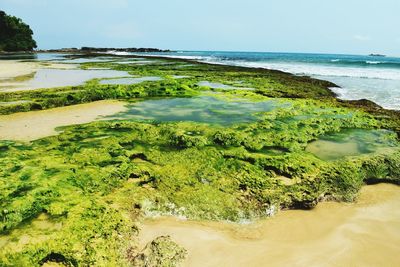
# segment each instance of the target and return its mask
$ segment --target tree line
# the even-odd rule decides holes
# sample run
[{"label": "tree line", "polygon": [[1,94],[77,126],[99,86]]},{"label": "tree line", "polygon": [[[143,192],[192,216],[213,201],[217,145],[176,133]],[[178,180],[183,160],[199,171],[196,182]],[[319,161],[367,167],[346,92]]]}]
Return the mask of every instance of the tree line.
[{"label": "tree line", "polygon": [[4,11],[0,10],[0,51],[10,52],[23,51],[30,51],[37,47],[36,43],[32,36],[33,32],[30,27],[19,18],[15,17],[16,16],[7,15]]}]

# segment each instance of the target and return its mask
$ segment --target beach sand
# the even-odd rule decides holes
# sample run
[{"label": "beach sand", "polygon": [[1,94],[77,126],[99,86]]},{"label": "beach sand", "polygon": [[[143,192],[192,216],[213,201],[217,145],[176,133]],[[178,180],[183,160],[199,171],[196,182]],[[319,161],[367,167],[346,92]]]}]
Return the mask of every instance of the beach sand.
[{"label": "beach sand", "polygon": [[16,113],[9,115],[4,115],[0,116],[0,140],[30,141],[44,137],[59,134],[55,129],[56,127],[88,123],[92,121],[102,119],[102,116],[108,116],[125,110],[125,102],[109,100],[105,100],[85,104],[56,108],[40,111],[35,111]]},{"label": "beach sand", "polygon": [[75,64],[49,63],[37,62],[26,62],[18,60],[0,60],[0,91],[2,92],[23,90],[29,83],[34,77],[37,71],[41,69],[53,69],[68,70],[75,69],[79,66]]},{"label": "beach sand", "polygon": [[11,79],[19,76],[23,76],[28,75],[33,73],[38,69],[39,65],[38,63],[32,62],[24,62],[13,60],[0,60],[0,81],[6,79]]},{"label": "beach sand", "polygon": [[159,235],[169,235],[188,250],[188,257],[182,266],[324,266],[400,266],[400,234],[398,230],[400,226],[400,192],[397,186],[385,184],[363,187],[357,203],[337,203],[331,202],[321,203],[313,210],[309,211],[293,210],[279,212],[275,217],[248,225],[237,225],[228,223],[183,221],[173,218],[148,219],[143,223],[140,234],[141,247]]},{"label": "beach sand", "polygon": [[75,69],[79,65],[73,64],[51,63],[31,62],[27,62],[16,60],[0,60],[0,81],[6,79],[12,79],[17,77],[29,75],[33,73],[40,68],[63,69]]}]

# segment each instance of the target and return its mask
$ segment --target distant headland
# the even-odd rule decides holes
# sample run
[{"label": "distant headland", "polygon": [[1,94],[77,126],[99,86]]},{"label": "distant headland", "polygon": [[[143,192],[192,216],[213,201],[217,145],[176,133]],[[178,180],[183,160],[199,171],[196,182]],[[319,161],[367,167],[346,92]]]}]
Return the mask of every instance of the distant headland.
[{"label": "distant headland", "polygon": [[369,54],[369,56],[378,57],[386,57],[386,55],[373,53],[371,54]]},{"label": "distant headland", "polygon": [[65,53],[76,52],[87,53],[106,52],[112,51],[119,52],[173,52],[170,50],[165,50],[154,48],[110,48],[86,47],[82,47],[80,48],[66,48],[56,49],[40,50],[36,50],[36,52],[60,52]]}]

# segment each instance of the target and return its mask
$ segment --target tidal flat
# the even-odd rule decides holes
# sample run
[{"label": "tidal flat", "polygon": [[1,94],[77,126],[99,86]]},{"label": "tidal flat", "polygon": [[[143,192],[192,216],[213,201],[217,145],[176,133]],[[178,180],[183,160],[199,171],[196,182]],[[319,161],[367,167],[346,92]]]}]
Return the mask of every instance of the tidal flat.
[{"label": "tidal flat", "polygon": [[0,81],[0,91],[5,92],[12,92],[24,90],[32,90],[57,87],[65,85],[73,86],[82,84],[87,81],[96,78],[109,78],[127,76],[130,75],[126,72],[102,69],[93,69],[89,70],[75,69],[75,65],[57,64],[53,64],[35,69],[32,73],[24,76],[13,77],[4,81]]},{"label": "tidal flat", "polygon": [[[161,220],[159,224],[148,223],[148,218],[171,216],[212,225],[226,222],[246,231],[244,224],[267,220],[257,231],[262,239],[248,263],[258,263],[263,242],[276,249],[291,250],[271,233],[276,229],[289,227],[301,232],[301,221],[310,226],[321,223],[321,214],[334,217],[321,233],[322,239],[305,238],[308,249],[297,252],[303,256],[300,266],[306,266],[320,252],[326,254],[342,241],[357,250],[364,241],[380,247],[383,243],[375,235],[389,236],[400,225],[396,212],[390,220],[391,228],[375,229],[381,221],[374,221],[370,227],[360,225],[365,235],[348,239],[341,238],[348,231],[342,227],[345,222],[359,224],[353,215],[364,208],[355,203],[363,202],[366,184],[389,183],[394,185],[378,185],[375,196],[385,195],[380,189],[390,190],[387,200],[371,203],[371,215],[380,216],[392,208],[392,196],[397,199],[397,186],[400,182],[400,112],[383,109],[371,102],[338,100],[330,89],[333,83],[271,70],[205,64],[183,59],[145,58],[150,64],[118,64],[138,57],[84,54],[65,56],[72,63],[81,71],[96,69],[124,73],[119,77],[93,77],[82,84],[71,85],[66,82],[53,87],[0,93],[0,209],[0,266],[39,266],[50,264],[65,266],[115,266],[173,266],[195,260],[190,238],[202,235],[194,224],[184,241],[184,232],[173,227],[164,232],[158,230],[169,225]],[[210,266],[220,266],[229,248],[246,251],[252,246],[246,238],[236,240],[237,246],[231,248],[231,237],[212,229],[203,238],[219,239],[206,250]],[[263,260],[272,262],[284,256],[272,249]],[[346,261],[346,256],[335,254],[339,262],[353,264],[362,254],[354,252],[354,262]],[[387,255],[400,246],[393,240],[393,246],[371,256]],[[214,84],[234,86],[234,91],[209,85]],[[127,76],[142,79],[138,82],[126,82]],[[387,264],[397,263],[395,258],[388,258]],[[334,266],[334,262],[326,261],[326,266]]]}]

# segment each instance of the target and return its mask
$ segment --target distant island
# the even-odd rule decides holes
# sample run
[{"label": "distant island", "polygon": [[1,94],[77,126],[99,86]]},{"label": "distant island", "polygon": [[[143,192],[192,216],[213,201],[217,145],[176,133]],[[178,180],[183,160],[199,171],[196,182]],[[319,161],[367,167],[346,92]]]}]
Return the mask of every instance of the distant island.
[{"label": "distant island", "polygon": [[377,54],[374,53],[370,54],[369,55],[369,56],[378,57],[386,57],[386,55],[381,54]]}]

